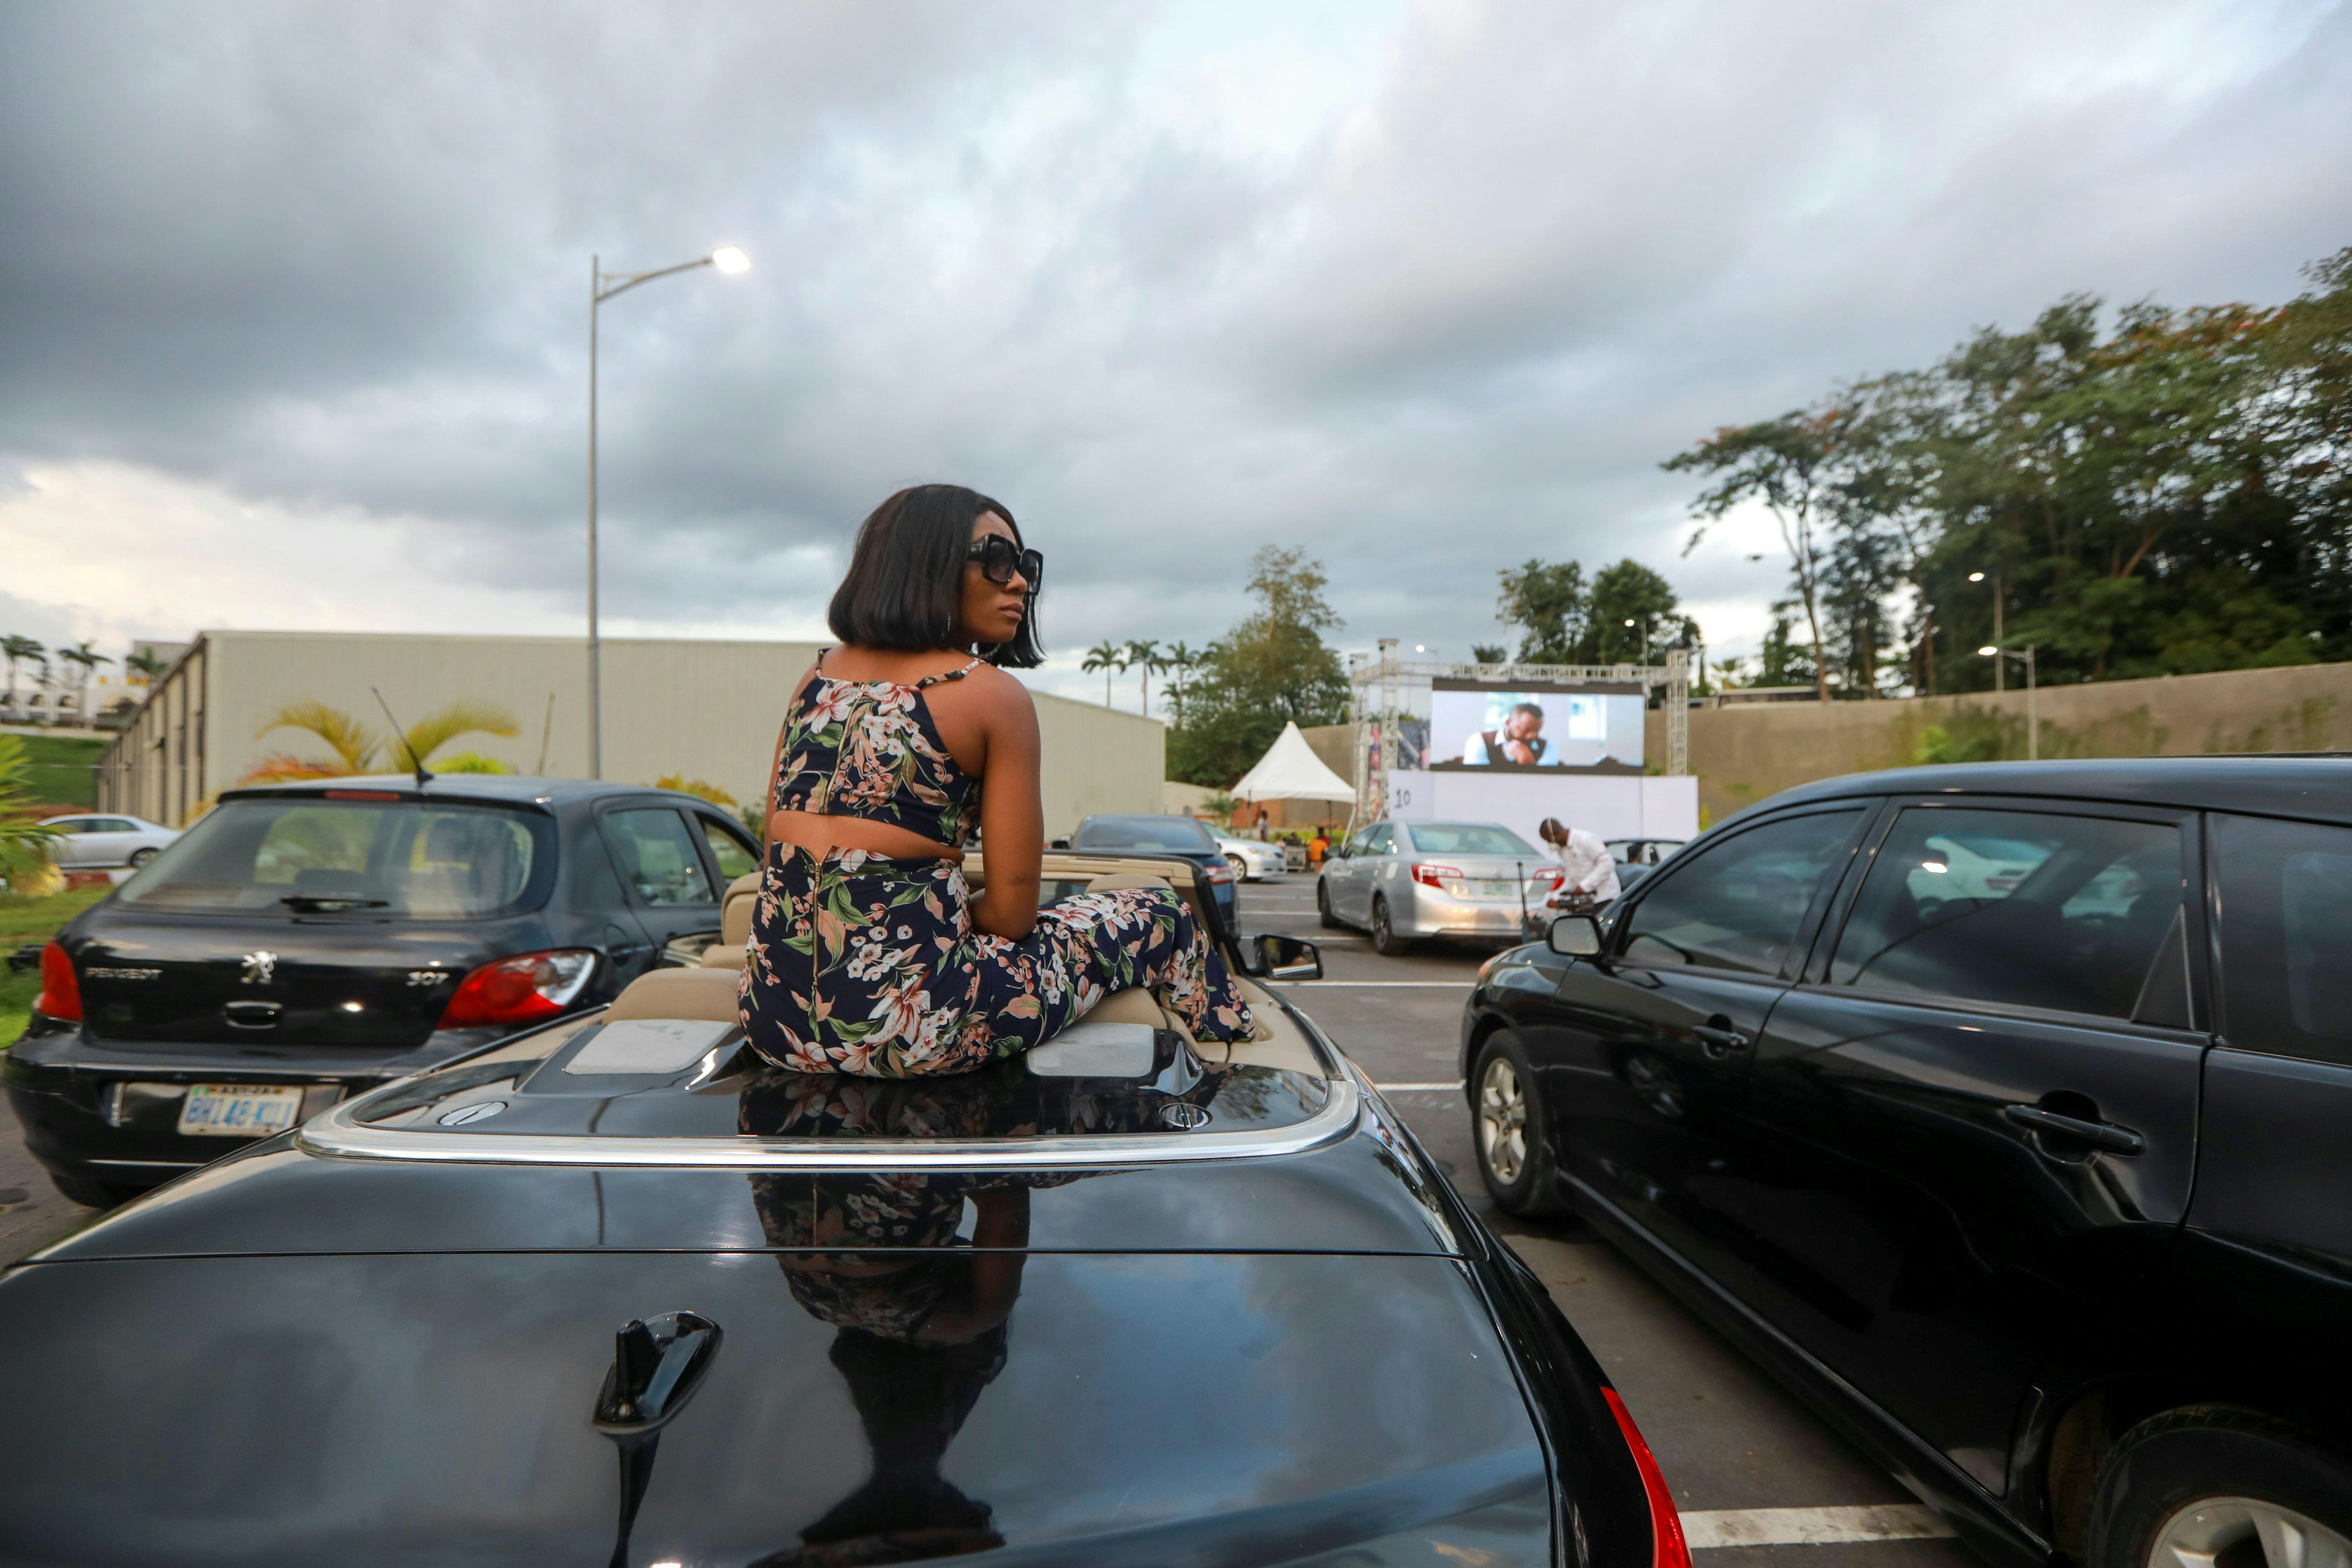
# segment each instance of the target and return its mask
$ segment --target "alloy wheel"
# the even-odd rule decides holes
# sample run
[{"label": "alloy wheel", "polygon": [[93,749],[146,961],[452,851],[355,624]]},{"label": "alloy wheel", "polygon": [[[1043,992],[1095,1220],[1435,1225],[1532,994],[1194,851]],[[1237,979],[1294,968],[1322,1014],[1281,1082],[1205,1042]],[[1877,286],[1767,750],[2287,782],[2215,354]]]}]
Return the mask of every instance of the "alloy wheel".
[{"label": "alloy wheel", "polygon": [[1489,1061],[1480,1083],[1477,1109],[1477,1129],[1481,1151],[1488,1171],[1496,1181],[1507,1187],[1517,1181],[1527,1161],[1525,1092],[1512,1062],[1499,1055]]},{"label": "alloy wheel", "polygon": [[2158,1527],[2150,1544],[2146,1568],[2352,1568],[2352,1541],[2306,1516],[2272,1502],[2240,1497],[2200,1499],[2178,1510]]}]

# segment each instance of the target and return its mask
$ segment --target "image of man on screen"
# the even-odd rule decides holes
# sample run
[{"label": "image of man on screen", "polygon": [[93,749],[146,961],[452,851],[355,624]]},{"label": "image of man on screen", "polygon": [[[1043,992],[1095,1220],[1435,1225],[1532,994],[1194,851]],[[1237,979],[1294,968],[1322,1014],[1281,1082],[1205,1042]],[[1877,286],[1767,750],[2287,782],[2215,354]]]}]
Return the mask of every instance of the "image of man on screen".
[{"label": "image of man on screen", "polygon": [[1541,733],[1544,719],[1543,710],[1534,702],[1519,701],[1509,708],[1500,727],[1475,732],[1465,741],[1462,760],[1465,765],[1538,765],[1553,760],[1549,754],[1548,743]]}]

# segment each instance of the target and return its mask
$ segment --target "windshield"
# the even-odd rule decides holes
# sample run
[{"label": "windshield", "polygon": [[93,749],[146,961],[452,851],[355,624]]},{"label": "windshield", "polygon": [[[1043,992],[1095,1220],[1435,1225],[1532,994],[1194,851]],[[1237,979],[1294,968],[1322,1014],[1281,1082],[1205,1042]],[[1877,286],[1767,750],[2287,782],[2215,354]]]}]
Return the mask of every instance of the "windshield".
[{"label": "windshield", "polygon": [[541,815],[457,803],[293,798],[231,800],[207,815],[117,894],[121,902],[162,910],[362,914],[378,918],[449,919],[490,916],[520,907],[531,889],[534,870],[552,862],[551,822]]},{"label": "windshield", "polygon": [[1197,820],[1183,816],[1099,816],[1087,819],[1081,827],[1074,847],[1081,848],[1110,848],[1173,851],[1193,853],[1217,848],[1215,842]]},{"label": "windshield", "polygon": [[1408,828],[1416,849],[1423,853],[1468,855],[1488,855],[1540,858],[1540,852],[1515,833],[1497,826],[1482,824],[1413,823]]}]

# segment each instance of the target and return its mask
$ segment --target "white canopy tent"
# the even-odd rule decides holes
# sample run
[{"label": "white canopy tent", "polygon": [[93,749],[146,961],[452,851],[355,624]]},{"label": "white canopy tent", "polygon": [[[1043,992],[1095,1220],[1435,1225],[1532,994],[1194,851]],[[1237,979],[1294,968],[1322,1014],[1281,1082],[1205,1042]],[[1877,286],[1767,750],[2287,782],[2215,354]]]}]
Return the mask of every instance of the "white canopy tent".
[{"label": "white canopy tent", "polygon": [[1232,788],[1231,795],[1240,801],[1300,800],[1354,803],[1356,793],[1353,784],[1330,770],[1314,752],[1295,722],[1286,723],[1284,731],[1256,764]]}]

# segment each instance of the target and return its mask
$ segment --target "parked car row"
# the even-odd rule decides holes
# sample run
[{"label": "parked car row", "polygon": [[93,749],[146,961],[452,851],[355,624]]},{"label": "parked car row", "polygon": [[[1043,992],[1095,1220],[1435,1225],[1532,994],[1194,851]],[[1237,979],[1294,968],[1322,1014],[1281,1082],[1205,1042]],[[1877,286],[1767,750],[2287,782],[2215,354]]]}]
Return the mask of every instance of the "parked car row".
[{"label": "parked car row", "polygon": [[2116,1568],[2343,1563],[2352,1552],[2352,761],[2272,758],[1986,765],[1863,775],[1792,790],[1694,840],[1598,920],[1573,916],[1486,964],[1462,1016],[1461,1057],[1482,1179],[1500,1205],[1524,1215],[1570,1210],[1613,1239],[2002,1559]]}]

